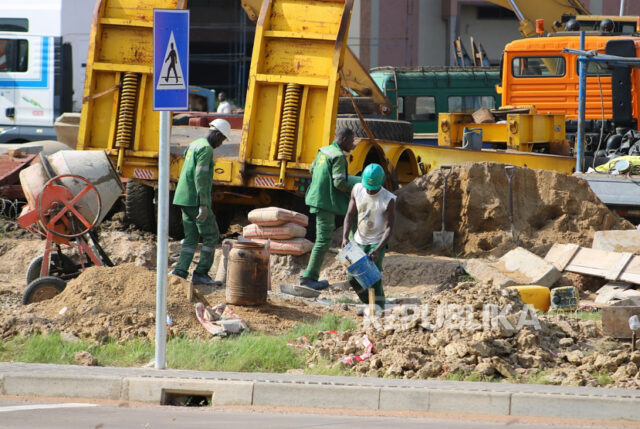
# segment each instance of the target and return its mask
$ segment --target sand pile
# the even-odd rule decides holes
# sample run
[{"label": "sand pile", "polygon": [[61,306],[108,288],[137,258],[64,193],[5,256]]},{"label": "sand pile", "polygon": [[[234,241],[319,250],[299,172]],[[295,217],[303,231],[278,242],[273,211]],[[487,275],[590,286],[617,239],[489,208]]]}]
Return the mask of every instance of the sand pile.
[{"label": "sand pile", "polygon": [[[413,379],[435,378],[455,374],[462,378],[470,376],[474,379],[504,379],[574,385],[598,385],[597,371],[609,372],[615,385],[621,387],[640,388],[640,382],[635,381],[640,363],[640,352],[630,353],[628,345],[610,340],[607,346],[603,347],[599,324],[594,321],[585,321],[568,318],[537,316],[525,309],[517,292],[472,282],[465,282],[432,296],[426,306],[396,307],[391,315],[371,324],[366,319],[361,329],[328,339],[323,337],[313,344],[309,365],[322,358],[338,363],[343,356],[363,354],[364,346],[355,343],[366,334],[374,346],[374,355],[353,366],[354,370],[368,376],[380,376]],[[491,314],[490,304],[496,305],[498,312]],[[505,323],[496,316],[503,314]],[[595,349],[608,351],[595,353]]]},{"label": "sand pile", "polygon": [[[403,286],[408,287],[423,285],[437,285],[447,280],[453,275],[460,264],[457,260],[450,258],[419,255],[406,255],[390,252],[385,255],[383,266],[383,284],[387,287]],[[271,255],[271,276],[273,285],[296,283],[307,266],[309,255],[295,256]],[[320,275],[320,279],[327,279],[332,284],[346,282],[347,274],[346,268],[335,259],[336,254],[329,252],[325,258]]]},{"label": "sand pile", "polygon": [[[543,256],[554,243],[573,243],[590,247],[595,231],[614,229],[633,229],[633,225],[608,209],[591,190],[585,180],[546,170],[538,170],[516,167],[513,179],[514,220],[523,247]],[[454,166],[448,180],[446,215],[446,230],[455,232],[454,253],[461,253],[466,256],[500,256],[515,246],[510,232],[508,186],[503,164],[483,162],[458,165]],[[415,180],[398,191],[395,231],[390,243],[391,249],[400,252],[432,249],[432,231],[441,229],[442,203],[442,176],[439,169]]]},{"label": "sand pile", "polygon": [[[156,275],[154,271],[131,263],[112,267],[92,267],[70,282],[62,293],[50,300],[25,306],[19,305],[8,306],[0,315],[0,338],[5,338],[39,332],[63,332],[81,338],[100,340],[107,338],[125,339],[137,337],[155,338],[155,299]],[[330,311],[345,315],[347,313],[328,306],[313,305],[270,295],[267,304],[256,307],[229,306],[231,310],[242,318],[252,331],[276,334],[286,332],[299,322],[312,322]],[[210,334],[200,325],[195,316],[195,303],[187,300],[187,289],[191,283],[170,275],[167,294],[168,312],[173,324],[168,327],[169,336],[210,338]],[[200,291],[211,306],[225,303],[225,290],[221,288],[211,288],[201,287]],[[0,294],[0,305],[4,298]]]},{"label": "sand pile", "polygon": [[[21,307],[0,318],[0,336],[5,337],[45,330],[66,332],[77,336],[98,339],[110,337],[122,338],[143,337],[153,338],[155,327],[155,273],[145,268],[130,263],[114,267],[92,267],[70,282],[62,293],[50,300]],[[168,328],[171,334],[176,335],[182,334],[193,337],[198,335],[201,329],[195,317],[193,306],[186,298],[185,288],[186,283],[172,277],[168,287],[168,312],[173,320],[173,325]]]}]

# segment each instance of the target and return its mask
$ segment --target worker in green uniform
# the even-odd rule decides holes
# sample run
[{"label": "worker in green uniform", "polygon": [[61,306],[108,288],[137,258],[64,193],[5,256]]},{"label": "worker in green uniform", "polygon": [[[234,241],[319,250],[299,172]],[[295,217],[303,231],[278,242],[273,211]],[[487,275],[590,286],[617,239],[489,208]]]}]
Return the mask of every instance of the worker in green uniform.
[{"label": "worker in green uniform", "polygon": [[323,259],[329,249],[335,229],[335,215],[345,215],[348,205],[352,185],[349,184],[346,155],[354,149],[354,133],[349,129],[342,129],[337,132],[335,141],[331,145],[320,148],[311,166],[312,181],[305,198],[305,204],[309,206],[310,212],[316,215],[316,238],[307,267],[300,279],[300,285],[321,291],[329,286],[328,280],[318,281]]},{"label": "worker in green uniform", "polygon": [[213,150],[221,145],[230,135],[230,123],[222,119],[216,119],[210,123],[210,131],[206,139],[201,138],[191,143],[185,153],[184,162],[174,196],[173,203],[181,207],[183,224],[185,237],[182,242],[182,246],[178,262],[171,274],[187,279],[189,273],[189,269],[200,237],[202,237],[202,243],[199,262],[192,276],[192,282],[196,284],[215,285],[216,283],[209,276],[209,271],[213,263],[215,246],[219,240],[219,231],[211,205],[214,160],[213,159]]},{"label": "worker in green uniform", "polygon": [[[343,234],[342,247],[346,246],[350,241],[354,242],[368,255],[382,273],[382,266],[388,240],[391,236],[395,218],[395,205],[396,195],[382,187],[385,180],[385,173],[381,165],[373,163],[368,165],[364,170],[362,176],[362,183],[357,184],[353,187],[349,204],[343,226]],[[368,293],[353,276],[349,275],[348,280],[352,288],[363,303],[369,303]],[[382,280],[378,280],[372,287],[375,292],[375,303],[384,310],[386,301],[382,285]]]}]

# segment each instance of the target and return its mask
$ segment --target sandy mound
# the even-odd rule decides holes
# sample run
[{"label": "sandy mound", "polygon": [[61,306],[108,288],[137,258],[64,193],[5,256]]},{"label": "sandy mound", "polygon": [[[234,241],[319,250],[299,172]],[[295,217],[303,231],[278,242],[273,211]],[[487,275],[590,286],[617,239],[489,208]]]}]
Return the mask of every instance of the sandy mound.
[{"label": "sandy mound", "polygon": [[[363,354],[363,345],[355,343],[366,334],[373,344],[375,352],[370,358],[354,365],[356,371],[369,376],[380,376],[411,379],[424,379],[457,374],[462,377],[474,374],[476,380],[482,377],[574,385],[598,385],[597,371],[605,371],[611,374],[614,384],[619,387],[640,388],[635,378],[640,364],[640,352],[629,353],[629,344],[603,339],[599,322],[548,316],[537,316],[537,327],[533,321],[535,316],[523,309],[523,304],[517,291],[471,282],[463,282],[448,290],[441,290],[426,301],[425,305],[396,307],[391,315],[356,330],[330,339],[322,338],[313,343],[309,365],[323,358],[337,363],[343,356]],[[498,312],[485,311],[487,305],[495,305]],[[504,314],[504,323],[495,316]]]},{"label": "sandy mound", "polygon": [[[520,232],[521,246],[543,256],[554,243],[573,243],[590,247],[595,231],[614,229],[633,229],[633,225],[608,209],[596,196],[585,180],[550,171],[516,167],[513,179],[514,218],[516,230]],[[446,230],[455,232],[454,244],[455,252],[468,256],[500,256],[515,246],[510,232],[508,186],[503,164],[485,163],[462,164],[454,166],[448,180],[446,215]],[[442,203],[442,174],[437,170],[415,180],[398,191],[395,231],[390,243],[392,251],[403,252],[432,249],[432,231],[441,229]]]},{"label": "sandy mound", "polygon": [[[92,267],[70,282],[62,293],[50,300],[25,306],[17,305],[9,307],[0,317],[0,338],[39,332],[59,331],[97,340],[109,337],[124,339],[136,337],[153,338],[155,333],[155,294],[156,276],[154,271],[131,263],[113,267]],[[269,333],[283,333],[299,322],[310,322],[316,320],[331,309],[327,307],[310,306],[305,303],[288,301],[271,295],[267,304],[257,307],[230,306],[231,310],[245,320],[251,330]],[[168,313],[174,324],[168,328],[169,335],[207,338],[211,335],[200,325],[195,316],[194,303],[188,301],[186,292],[189,282],[170,276],[167,295]],[[200,290],[211,305],[225,303],[225,290]]]},{"label": "sandy mound", "polygon": [[[405,255],[391,252],[386,254],[383,263],[383,286],[388,287],[402,286],[411,287],[425,285],[436,285],[446,281],[454,274],[459,262],[450,258],[413,255]],[[300,276],[306,268],[308,261],[309,255],[299,256],[285,256],[271,255],[271,269],[272,285],[297,283]],[[347,277],[347,271],[335,258],[337,254],[329,252],[325,258],[320,275],[320,279],[326,279],[333,284],[345,282]]]},{"label": "sandy mound", "polygon": [[[20,298],[26,286],[25,278],[27,270],[32,260],[43,252],[45,244],[44,240],[34,239],[22,239],[4,238],[0,240],[0,292],[7,298],[12,297],[5,302],[17,302]],[[0,299],[0,312],[5,306],[2,299]]]}]

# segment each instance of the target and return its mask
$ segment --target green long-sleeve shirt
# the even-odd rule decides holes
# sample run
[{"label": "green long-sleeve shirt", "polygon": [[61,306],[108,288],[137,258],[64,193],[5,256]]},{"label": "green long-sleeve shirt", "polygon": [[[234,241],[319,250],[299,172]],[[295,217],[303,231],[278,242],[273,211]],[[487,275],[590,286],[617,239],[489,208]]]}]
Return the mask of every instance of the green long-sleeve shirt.
[{"label": "green long-sleeve shirt", "polygon": [[203,137],[191,143],[185,153],[185,158],[176,190],[173,201],[174,205],[187,206],[204,206],[211,207],[211,197],[213,178],[213,169],[214,165],[213,156],[213,150],[208,141]]},{"label": "green long-sleeve shirt", "polygon": [[336,141],[332,144],[321,148],[312,164],[310,171],[312,175],[312,181],[305,198],[305,201],[308,206],[325,210],[340,215],[344,215],[347,209],[352,185],[349,184],[348,177],[348,167],[346,158]]}]

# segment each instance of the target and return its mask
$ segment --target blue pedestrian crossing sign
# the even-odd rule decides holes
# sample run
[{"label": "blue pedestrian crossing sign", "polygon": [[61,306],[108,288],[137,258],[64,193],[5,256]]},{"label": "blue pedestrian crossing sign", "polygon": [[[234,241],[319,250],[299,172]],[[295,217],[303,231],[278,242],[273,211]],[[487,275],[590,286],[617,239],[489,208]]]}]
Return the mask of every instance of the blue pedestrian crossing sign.
[{"label": "blue pedestrian crossing sign", "polygon": [[189,10],[154,9],[154,42],[153,61],[154,65],[153,72],[154,92],[153,111],[175,111],[188,110],[189,62],[189,25],[190,19]]}]

